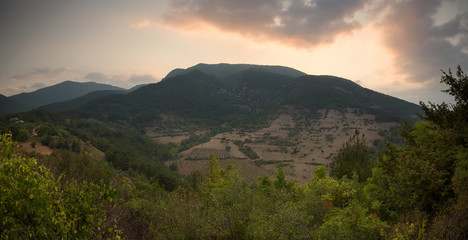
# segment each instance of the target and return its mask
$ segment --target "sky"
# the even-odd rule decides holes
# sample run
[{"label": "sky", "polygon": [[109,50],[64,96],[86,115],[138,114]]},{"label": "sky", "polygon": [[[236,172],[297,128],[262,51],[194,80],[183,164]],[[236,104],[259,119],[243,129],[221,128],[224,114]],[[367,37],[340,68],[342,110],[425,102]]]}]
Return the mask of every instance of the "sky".
[{"label": "sky", "polygon": [[448,87],[440,84],[441,70],[455,72],[458,65],[468,73],[468,1],[464,0],[154,0],[1,0],[0,8],[0,94],[9,96],[24,92],[29,92],[68,80],[82,82],[91,81],[129,88],[138,84],[158,82],[175,68],[186,68],[201,63],[240,63],[288,66],[312,75],[333,75],[349,79],[364,87],[412,102],[453,102],[453,98],[440,91]]}]

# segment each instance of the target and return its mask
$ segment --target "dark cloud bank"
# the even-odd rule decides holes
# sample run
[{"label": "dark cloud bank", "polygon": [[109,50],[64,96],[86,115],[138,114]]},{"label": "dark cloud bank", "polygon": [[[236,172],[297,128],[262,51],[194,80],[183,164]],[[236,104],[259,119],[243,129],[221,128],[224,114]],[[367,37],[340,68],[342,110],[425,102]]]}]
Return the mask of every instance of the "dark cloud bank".
[{"label": "dark cloud bank", "polygon": [[405,81],[416,82],[433,82],[438,80],[440,75],[440,69],[455,68],[458,64],[468,71],[468,12],[464,1],[457,2],[464,11],[454,12],[452,20],[442,25],[436,25],[433,18],[442,4],[443,0],[411,0],[407,1],[397,0],[235,0],[173,0],[164,18],[167,24],[178,27],[195,26],[200,22],[212,25],[224,31],[234,32],[258,40],[276,41],[280,43],[296,47],[313,49],[316,45],[331,43],[343,34],[350,34],[368,24],[372,24],[380,33],[384,45],[395,55],[394,64],[400,72],[405,75]]}]

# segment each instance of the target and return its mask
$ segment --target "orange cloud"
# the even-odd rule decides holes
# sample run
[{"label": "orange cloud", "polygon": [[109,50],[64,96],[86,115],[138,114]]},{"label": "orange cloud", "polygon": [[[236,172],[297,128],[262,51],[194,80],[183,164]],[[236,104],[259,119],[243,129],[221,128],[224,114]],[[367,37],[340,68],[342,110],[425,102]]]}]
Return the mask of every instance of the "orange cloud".
[{"label": "orange cloud", "polygon": [[149,27],[151,23],[148,19],[144,18],[140,19],[139,19],[137,23],[131,24],[131,27],[134,28],[142,28]]},{"label": "orange cloud", "polygon": [[366,0],[317,0],[313,4],[309,1],[257,0],[183,0],[172,1],[169,9],[164,16],[165,24],[182,28],[191,28],[201,23],[211,25],[223,31],[234,32],[258,41],[273,41],[300,48],[311,48],[323,44],[328,44],[334,42],[337,35],[354,32],[363,26],[353,18],[354,14],[364,6]]},{"label": "orange cloud", "polygon": [[[369,26],[376,29],[373,33],[380,37],[379,47],[384,46],[393,59],[386,67],[401,81],[415,85],[424,85],[437,79],[440,74],[440,69],[445,69],[459,65],[468,67],[468,54],[465,47],[468,42],[468,13],[465,9],[458,13],[454,12],[449,22],[437,26],[433,18],[440,10],[443,0],[314,0],[310,1],[296,0],[173,0],[163,18],[166,25],[185,30],[190,29],[202,30],[206,26],[212,26],[223,32],[235,33],[239,35],[258,42],[273,42],[286,46],[302,49],[312,49],[316,50],[326,45],[336,44],[343,36],[351,37]],[[363,43],[355,52],[362,48],[366,48]],[[462,4],[463,0],[457,0],[455,1]],[[356,61],[362,61],[359,57]]]}]

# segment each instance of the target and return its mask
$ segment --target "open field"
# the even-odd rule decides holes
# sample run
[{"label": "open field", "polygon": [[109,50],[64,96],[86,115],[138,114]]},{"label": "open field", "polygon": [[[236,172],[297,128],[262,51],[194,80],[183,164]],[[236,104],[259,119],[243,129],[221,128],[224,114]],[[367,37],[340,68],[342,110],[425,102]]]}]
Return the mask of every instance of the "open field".
[{"label": "open field", "polygon": [[[35,152],[40,154],[49,155],[53,152],[53,149],[52,149],[48,146],[41,143],[39,137],[32,137],[27,140],[28,141],[23,142],[19,142],[20,148],[27,152]],[[81,150],[88,153],[96,158],[96,159],[103,160],[105,159],[105,153],[101,151],[92,145],[91,144],[80,141],[80,146]],[[34,149],[31,145],[32,141],[36,143]]]},{"label": "open field", "polygon": [[[283,167],[289,179],[293,179],[300,183],[310,180],[312,171],[320,165],[328,166],[333,160],[342,146],[357,129],[365,135],[367,145],[371,146],[374,139],[383,139],[383,133],[389,133],[391,127],[398,126],[398,123],[376,123],[373,115],[356,113],[352,108],[341,112],[334,110],[319,110],[320,117],[314,118],[306,117],[300,111],[288,109],[287,113],[280,114],[278,118],[272,121],[268,127],[252,132],[244,132],[237,130],[216,135],[208,142],[193,147],[181,153],[183,160],[179,160],[179,173],[187,174],[194,170],[205,172],[209,168],[207,159],[211,156],[216,156],[220,159],[232,159],[233,163],[242,164],[244,172],[248,169],[254,169],[245,174],[251,179],[255,179],[265,173],[274,174],[278,167]],[[245,153],[241,152],[235,141],[242,141],[242,146],[250,148],[257,155],[258,159],[249,159]],[[247,169],[246,163],[250,164]],[[249,176],[257,174],[256,177]],[[199,161],[190,161],[194,159]]]},{"label": "open field", "polygon": [[[51,154],[53,150],[49,147],[47,145],[43,145],[40,141],[40,138],[38,137],[33,137],[24,142],[20,142],[19,144],[22,149],[27,152],[34,152],[34,151],[38,153],[47,155]],[[32,142],[35,142],[36,144],[35,148],[34,149],[31,145]]]}]

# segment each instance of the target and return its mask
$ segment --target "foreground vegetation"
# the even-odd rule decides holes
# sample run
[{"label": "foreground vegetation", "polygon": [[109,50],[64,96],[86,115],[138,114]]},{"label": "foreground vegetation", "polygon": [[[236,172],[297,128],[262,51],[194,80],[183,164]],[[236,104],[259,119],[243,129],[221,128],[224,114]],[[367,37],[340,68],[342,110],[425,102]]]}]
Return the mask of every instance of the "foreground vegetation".
[{"label": "foreground vegetation", "polygon": [[[358,132],[344,144],[333,164],[329,176],[324,165],[317,168],[311,181],[301,185],[287,180],[282,169],[278,169],[275,176],[263,176],[257,185],[246,184],[234,167],[228,166],[222,169],[215,158],[211,159],[210,169],[206,175],[195,172],[182,179],[177,178],[170,187],[158,181],[171,182],[161,169],[154,175],[145,172],[145,162],[151,153],[146,150],[136,154],[129,146],[131,155],[118,148],[129,140],[115,138],[116,143],[106,143],[117,148],[106,153],[106,161],[99,160],[81,148],[73,148],[73,142],[63,143],[49,156],[22,153],[8,134],[1,136],[0,162],[0,239],[22,239],[26,238],[45,239],[65,238],[94,239],[291,239],[468,239],[468,106],[468,77],[459,68],[455,76],[450,72],[442,76],[442,81],[450,86],[447,92],[455,97],[456,105],[421,104],[425,114],[424,121],[405,126],[401,133],[406,144],[399,146],[387,143],[374,160],[367,151],[363,138]],[[93,144],[104,143],[105,138],[90,134],[90,127],[82,126],[81,130],[70,131],[70,135],[88,136]],[[158,146],[158,158],[170,159],[173,154],[167,146]]]}]

